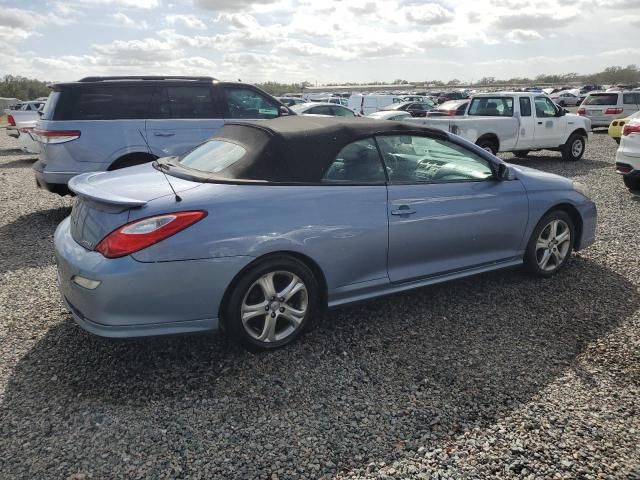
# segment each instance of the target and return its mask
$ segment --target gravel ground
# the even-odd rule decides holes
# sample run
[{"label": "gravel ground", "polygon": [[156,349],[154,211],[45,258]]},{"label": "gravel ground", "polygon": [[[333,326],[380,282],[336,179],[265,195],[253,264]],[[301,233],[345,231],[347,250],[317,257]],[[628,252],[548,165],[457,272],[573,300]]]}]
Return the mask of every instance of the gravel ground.
[{"label": "gravel ground", "polygon": [[52,236],[57,223],[69,214],[70,200],[36,190],[30,168],[34,159],[15,150],[16,143],[0,131],[0,473],[1,478],[55,479],[111,478],[420,478],[595,478],[640,479],[640,264],[636,256],[640,249],[640,202],[625,190],[613,170],[614,142],[605,134],[596,134],[582,162],[565,164],[557,154],[537,154],[518,162],[578,179],[590,187],[600,214],[598,243],[573,257],[572,264],[552,280],[534,280],[519,270],[499,272],[397,295],[330,312],[321,326],[291,347],[269,354],[251,354],[231,346],[216,334],[115,342],[91,336],[75,325],[58,300],[52,252]]}]

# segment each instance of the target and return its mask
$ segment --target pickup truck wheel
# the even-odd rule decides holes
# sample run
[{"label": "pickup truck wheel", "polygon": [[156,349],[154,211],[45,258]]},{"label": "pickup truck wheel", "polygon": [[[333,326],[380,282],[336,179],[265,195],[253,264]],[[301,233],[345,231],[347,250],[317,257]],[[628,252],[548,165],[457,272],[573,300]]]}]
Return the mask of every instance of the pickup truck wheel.
[{"label": "pickup truck wheel", "polygon": [[565,144],[562,149],[562,156],[564,160],[571,161],[577,161],[581,159],[584,153],[586,144],[584,137],[577,134],[572,134],[569,138]]},{"label": "pickup truck wheel", "polygon": [[513,152],[515,156],[519,158],[523,158],[527,156],[530,152],[529,150],[521,150],[519,151],[515,151]]},{"label": "pickup truck wheel", "polygon": [[481,140],[476,143],[480,148],[481,148],[485,150],[494,155],[498,154],[498,148],[496,144],[493,141],[489,140]]}]

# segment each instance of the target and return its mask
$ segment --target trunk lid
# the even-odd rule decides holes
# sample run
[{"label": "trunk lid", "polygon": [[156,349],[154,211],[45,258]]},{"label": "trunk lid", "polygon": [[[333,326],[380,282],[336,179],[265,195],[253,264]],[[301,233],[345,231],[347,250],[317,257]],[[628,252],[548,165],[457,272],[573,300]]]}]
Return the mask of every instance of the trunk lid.
[{"label": "trunk lid", "polygon": [[[174,194],[163,173],[159,172],[150,163],[138,166],[107,172],[93,172],[76,176],[69,181],[69,187],[76,195],[71,214],[71,235],[76,242],[88,250],[93,250],[99,241],[111,232],[128,222],[130,209],[138,208],[157,198]],[[169,176],[169,181],[177,193],[200,186],[200,183]]]}]

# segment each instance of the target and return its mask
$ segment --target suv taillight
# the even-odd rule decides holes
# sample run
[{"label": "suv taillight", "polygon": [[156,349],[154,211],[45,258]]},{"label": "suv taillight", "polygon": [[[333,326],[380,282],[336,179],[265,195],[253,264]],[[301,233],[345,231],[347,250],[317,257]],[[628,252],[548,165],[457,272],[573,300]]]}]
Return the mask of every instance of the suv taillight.
[{"label": "suv taillight", "polygon": [[68,142],[80,138],[81,132],[77,130],[46,130],[35,128],[32,133],[36,140],[44,144],[56,144]]},{"label": "suv taillight", "polygon": [[585,115],[586,113],[586,109],[582,107],[578,109],[577,112],[578,115]]},{"label": "suv taillight", "polygon": [[12,126],[16,126],[16,124],[13,116],[12,115],[8,115],[7,120],[9,125]]},{"label": "suv taillight", "polygon": [[640,124],[634,123],[636,124],[629,124],[629,123],[624,126],[622,134],[623,136],[627,136],[634,133],[636,134],[640,134]]},{"label": "suv taillight", "polygon": [[623,113],[624,109],[619,107],[615,107],[617,108],[607,108],[605,112],[605,114],[619,114]]}]

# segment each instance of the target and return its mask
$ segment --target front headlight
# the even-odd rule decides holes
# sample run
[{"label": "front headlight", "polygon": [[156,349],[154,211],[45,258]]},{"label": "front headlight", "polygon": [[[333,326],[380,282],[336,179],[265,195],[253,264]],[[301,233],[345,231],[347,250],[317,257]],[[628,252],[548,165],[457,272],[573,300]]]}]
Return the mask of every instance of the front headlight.
[{"label": "front headlight", "polygon": [[589,191],[586,185],[582,183],[574,181],[573,184],[573,189],[577,192],[588,198],[590,198]]}]

